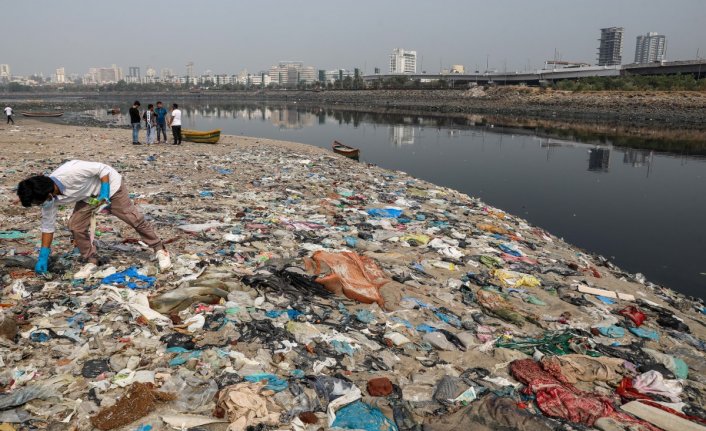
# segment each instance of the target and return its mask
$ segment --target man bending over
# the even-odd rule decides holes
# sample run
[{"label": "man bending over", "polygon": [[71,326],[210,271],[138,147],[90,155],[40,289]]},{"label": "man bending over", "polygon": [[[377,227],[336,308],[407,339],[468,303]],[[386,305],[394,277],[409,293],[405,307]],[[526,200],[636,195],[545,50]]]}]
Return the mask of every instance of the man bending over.
[{"label": "man bending over", "polygon": [[91,219],[98,203],[108,205],[109,212],[135,229],[145,243],[154,249],[160,270],[167,270],[171,265],[170,256],[150,223],[145,220],[144,216],[131,201],[126,185],[121,176],[114,168],[103,163],[75,160],[63,164],[48,176],[42,175],[31,177],[19,182],[17,194],[24,208],[39,204],[42,208],[41,236],[41,248],[35,269],[36,273],[46,273],[55,227],[58,205],[75,203],[74,211],[68,222],[68,226],[73,235],[76,245],[87,264],[74,276],[78,279],[86,278],[96,271],[98,262],[96,251],[89,230]]}]

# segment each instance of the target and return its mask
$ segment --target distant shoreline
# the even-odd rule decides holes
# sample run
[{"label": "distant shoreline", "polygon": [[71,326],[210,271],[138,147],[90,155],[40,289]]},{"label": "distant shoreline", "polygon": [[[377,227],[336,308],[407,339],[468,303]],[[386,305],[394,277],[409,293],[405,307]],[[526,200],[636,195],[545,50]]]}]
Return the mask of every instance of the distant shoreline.
[{"label": "distant shoreline", "polygon": [[191,101],[206,102],[211,101],[263,105],[294,105],[306,108],[402,115],[416,115],[465,118],[485,124],[545,132],[551,135],[579,136],[583,139],[621,141],[627,146],[633,146],[629,141],[642,139],[649,140],[649,147],[655,149],[677,144],[699,152],[706,151],[706,92],[694,91],[628,91],[573,92],[514,86],[502,87],[480,87],[463,90],[364,90],[356,91],[334,90],[319,91],[281,90],[241,91],[234,92],[214,91],[166,93],[162,92],[92,92],[14,93],[0,94],[0,100],[13,106],[18,113],[23,109],[41,109],[50,105],[67,107],[76,104],[89,104],[93,101],[124,101],[125,110],[134,98],[175,101],[187,104]]},{"label": "distant shoreline", "polygon": [[178,92],[174,93],[156,92],[62,92],[0,93],[0,99],[7,101],[78,98],[99,99],[115,97],[127,100],[135,97],[166,96],[172,99],[223,100],[257,102],[296,102],[337,105],[367,109],[380,108],[399,111],[410,110],[444,114],[463,113],[518,115],[541,118],[592,120],[602,119],[615,122],[631,121],[647,125],[669,120],[674,125],[706,129],[703,119],[706,108],[706,92],[696,91],[615,91],[575,92],[516,86],[501,87],[480,87],[464,90],[338,90],[314,91],[291,90],[225,91]]}]

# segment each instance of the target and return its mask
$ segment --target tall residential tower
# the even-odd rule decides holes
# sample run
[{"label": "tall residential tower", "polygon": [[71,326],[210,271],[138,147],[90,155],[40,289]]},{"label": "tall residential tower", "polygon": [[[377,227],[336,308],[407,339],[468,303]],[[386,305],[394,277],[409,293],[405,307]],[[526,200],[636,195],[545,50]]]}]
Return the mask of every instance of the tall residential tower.
[{"label": "tall residential tower", "polygon": [[665,59],[666,45],[666,37],[650,31],[647,35],[643,35],[637,36],[634,63],[647,63],[660,62]]},{"label": "tall residential tower", "polygon": [[603,66],[620,65],[622,62],[623,37],[624,27],[611,27],[601,29],[601,33],[600,44],[598,54],[598,65]]},{"label": "tall residential tower", "polygon": [[416,51],[408,51],[398,48],[393,50],[392,54],[390,56],[390,74],[415,74],[416,72],[417,55]]}]

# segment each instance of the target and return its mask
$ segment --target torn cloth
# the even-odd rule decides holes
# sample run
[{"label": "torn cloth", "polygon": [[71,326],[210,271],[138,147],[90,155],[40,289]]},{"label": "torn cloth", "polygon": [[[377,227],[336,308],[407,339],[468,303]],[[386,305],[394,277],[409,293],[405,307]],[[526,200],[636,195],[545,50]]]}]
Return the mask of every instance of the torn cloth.
[{"label": "torn cloth", "polygon": [[514,360],[510,365],[510,372],[518,380],[527,386],[526,391],[535,394],[537,406],[546,416],[561,418],[591,426],[601,417],[610,417],[621,423],[629,423],[635,430],[650,431],[658,431],[655,427],[641,421],[636,421],[628,415],[616,411],[613,406],[613,399],[597,394],[582,391],[567,382],[565,378],[558,378],[543,369],[540,364],[530,359]]},{"label": "torn cloth", "polygon": [[278,425],[281,411],[279,407],[267,397],[273,393],[265,389],[264,390],[265,382],[259,382],[253,383],[249,382],[245,382],[226,387],[220,391],[217,406],[223,409],[231,423],[228,428],[228,431],[243,431],[251,426],[256,426],[260,424],[269,425]]}]

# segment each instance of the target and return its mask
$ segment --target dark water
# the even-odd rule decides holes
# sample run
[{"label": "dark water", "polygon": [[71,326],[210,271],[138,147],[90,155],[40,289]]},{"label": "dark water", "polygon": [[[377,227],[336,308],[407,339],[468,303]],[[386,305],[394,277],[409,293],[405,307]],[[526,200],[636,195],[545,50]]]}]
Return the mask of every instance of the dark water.
[{"label": "dark water", "polygon": [[[401,170],[419,178],[482,198],[485,202],[522,217],[578,246],[603,255],[630,272],[642,272],[651,281],[665,285],[686,294],[706,297],[706,158],[616,147],[608,143],[599,145],[540,137],[526,131],[495,128],[474,117],[462,119],[380,115],[291,107],[256,108],[222,104],[204,104],[195,109],[184,109],[184,127],[203,130],[220,128],[224,133],[303,142],[329,149],[333,139],[361,149],[361,160],[392,169]],[[116,125],[127,123],[124,116],[109,117],[103,108],[74,115],[99,117]]]}]

